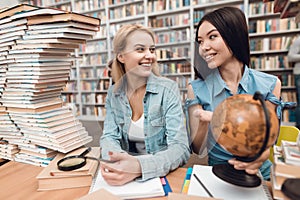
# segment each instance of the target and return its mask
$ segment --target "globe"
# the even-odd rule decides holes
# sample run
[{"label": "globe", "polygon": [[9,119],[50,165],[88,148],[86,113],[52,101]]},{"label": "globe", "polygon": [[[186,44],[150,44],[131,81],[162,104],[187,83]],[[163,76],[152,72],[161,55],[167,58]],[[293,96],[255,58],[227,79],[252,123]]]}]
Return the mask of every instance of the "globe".
[{"label": "globe", "polygon": [[225,149],[236,156],[243,157],[254,157],[261,152],[265,140],[268,140],[265,148],[267,148],[274,144],[279,131],[279,121],[275,112],[275,108],[269,101],[265,101],[269,119],[269,138],[266,138],[266,116],[262,105],[260,101],[254,99],[252,94],[239,94],[227,98],[218,105],[214,111],[211,122],[212,133],[217,142]]}]

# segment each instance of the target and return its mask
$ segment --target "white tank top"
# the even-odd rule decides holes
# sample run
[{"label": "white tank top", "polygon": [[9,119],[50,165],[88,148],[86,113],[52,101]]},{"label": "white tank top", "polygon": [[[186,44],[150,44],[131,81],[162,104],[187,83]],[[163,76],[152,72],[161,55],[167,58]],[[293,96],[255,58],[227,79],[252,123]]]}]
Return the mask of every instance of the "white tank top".
[{"label": "white tank top", "polygon": [[142,114],[142,116],[136,121],[131,120],[131,123],[129,127],[128,136],[130,141],[135,142],[138,153],[145,154],[146,154],[145,144],[144,127],[144,114]]}]

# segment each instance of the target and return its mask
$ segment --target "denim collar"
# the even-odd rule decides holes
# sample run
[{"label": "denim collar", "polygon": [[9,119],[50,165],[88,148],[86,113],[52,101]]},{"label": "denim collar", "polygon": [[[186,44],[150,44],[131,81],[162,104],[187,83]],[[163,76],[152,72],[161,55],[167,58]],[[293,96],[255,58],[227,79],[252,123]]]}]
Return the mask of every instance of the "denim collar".
[{"label": "denim collar", "polygon": [[[211,91],[213,91],[214,97],[218,96],[219,95],[225,90],[230,91],[226,84],[222,78],[218,69],[215,69],[205,80],[205,81],[210,88],[207,88]],[[239,87],[242,87],[240,88],[246,92],[244,93],[248,93],[249,89],[248,90],[249,75],[250,71],[249,69],[245,64],[244,68],[244,72],[241,80],[239,84]]]}]

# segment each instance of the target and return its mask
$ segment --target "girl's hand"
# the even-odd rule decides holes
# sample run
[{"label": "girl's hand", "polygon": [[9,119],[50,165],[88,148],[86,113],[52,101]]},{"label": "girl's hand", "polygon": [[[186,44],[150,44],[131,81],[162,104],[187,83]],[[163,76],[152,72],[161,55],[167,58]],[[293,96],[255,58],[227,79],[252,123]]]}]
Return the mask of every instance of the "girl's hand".
[{"label": "girl's hand", "polygon": [[265,161],[269,158],[270,153],[270,149],[265,150],[263,153],[260,157],[255,160],[251,162],[245,162],[239,161],[235,159],[232,159],[228,161],[231,165],[233,165],[235,169],[240,170],[244,170],[249,174],[256,174],[264,162]]},{"label": "girl's hand", "polygon": [[109,152],[111,162],[112,161],[116,161],[113,163],[100,162],[100,168],[102,175],[106,182],[110,185],[123,185],[126,183],[131,181],[140,176],[141,176],[141,167],[137,158],[128,154],[128,153]]},{"label": "girl's hand", "polygon": [[213,112],[204,110],[202,109],[195,109],[193,113],[194,117],[199,118],[200,121],[205,122],[210,122],[212,118]]}]

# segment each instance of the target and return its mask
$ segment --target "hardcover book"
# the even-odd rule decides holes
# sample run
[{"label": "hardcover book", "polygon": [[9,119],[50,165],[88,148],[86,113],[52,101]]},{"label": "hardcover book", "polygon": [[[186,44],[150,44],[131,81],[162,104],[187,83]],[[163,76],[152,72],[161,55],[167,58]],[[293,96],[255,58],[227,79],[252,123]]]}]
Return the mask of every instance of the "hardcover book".
[{"label": "hardcover book", "polygon": [[292,165],[294,165],[300,167],[300,150],[296,142],[293,142],[282,140],[281,143],[282,148],[283,156],[285,160],[285,163]]},{"label": "hardcover book", "polygon": [[[47,167],[38,174],[36,178],[38,182],[38,191],[53,190],[82,187],[89,187],[96,172],[98,168],[98,162],[94,160],[87,159],[87,164],[81,169],[75,170],[71,172],[67,171],[68,172],[60,171],[57,167],[57,162],[61,159],[67,156],[73,155],[78,155],[82,152],[87,148],[81,148],[79,151],[75,149],[76,153],[72,152],[68,154],[63,154],[59,153],[50,163]],[[100,147],[92,147],[92,151],[86,155],[92,157],[99,158],[100,154]]]},{"label": "hardcover book", "polygon": [[33,10],[38,9],[36,8],[38,7],[27,4],[21,4],[8,8],[6,8],[0,11],[0,19],[2,19],[2,18],[11,16],[19,12]]},{"label": "hardcover book", "polygon": [[100,26],[101,19],[91,17],[76,13],[69,12],[69,13],[58,14],[52,15],[47,15],[33,16],[28,19],[28,25],[41,24],[46,23],[50,23],[68,21],[72,21],[84,23],[89,24],[96,26]]}]

